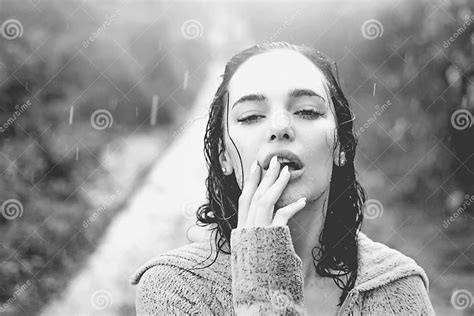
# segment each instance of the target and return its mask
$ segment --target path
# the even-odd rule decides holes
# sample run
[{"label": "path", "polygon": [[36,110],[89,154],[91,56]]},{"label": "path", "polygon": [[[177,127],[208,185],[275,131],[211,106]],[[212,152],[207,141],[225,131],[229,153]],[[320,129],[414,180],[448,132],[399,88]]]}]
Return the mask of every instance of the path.
[{"label": "path", "polygon": [[[176,133],[172,144],[151,169],[142,186],[129,200],[128,204],[118,214],[108,228],[96,250],[80,273],[72,279],[63,296],[49,305],[42,311],[42,315],[129,315],[135,312],[134,302],[136,287],[129,284],[129,279],[133,272],[145,261],[158,254],[185,244],[189,242],[185,232],[195,221],[195,217],[188,211],[205,201],[205,180],[207,173],[203,151],[203,138],[207,121],[208,108],[220,81],[219,76],[223,73],[226,60],[239,49],[252,45],[250,41],[244,41],[245,27],[224,11],[216,15],[214,23],[207,39],[216,53],[207,70],[208,75],[199,93],[188,121]],[[188,232],[193,241],[204,238],[209,232],[197,227]],[[138,143],[131,154],[135,155],[140,151]]]}]

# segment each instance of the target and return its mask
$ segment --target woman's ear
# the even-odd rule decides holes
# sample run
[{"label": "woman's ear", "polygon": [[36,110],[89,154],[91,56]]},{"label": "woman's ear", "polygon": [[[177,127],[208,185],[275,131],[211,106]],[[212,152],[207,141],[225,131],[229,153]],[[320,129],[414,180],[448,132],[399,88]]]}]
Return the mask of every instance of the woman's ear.
[{"label": "woman's ear", "polygon": [[230,157],[229,159],[228,153],[222,145],[222,143],[219,139],[219,160],[222,171],[224,175],[228,175],[232,174],[233,170],[233,168],[230,162]]},{"label": "woman's ear", "polygon": [[346,162],[346,159],[345,152],[340,150],[340,142],[337,146],[335,151],[334,152],[334,164],[337,166],[344,166]]}]

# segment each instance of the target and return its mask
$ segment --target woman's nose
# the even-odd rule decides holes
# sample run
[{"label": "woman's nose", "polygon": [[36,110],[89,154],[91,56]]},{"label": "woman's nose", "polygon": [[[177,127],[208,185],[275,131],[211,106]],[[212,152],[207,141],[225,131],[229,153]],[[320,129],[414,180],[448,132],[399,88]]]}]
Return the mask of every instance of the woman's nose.
[{"label": "woman's nose", "polygon": [[292,125],[292,120],[290,115],[285,111],[276,112],[272,117],[270,121],[269,136],[270,141],[279,140],[294,140],[294,133]]}]

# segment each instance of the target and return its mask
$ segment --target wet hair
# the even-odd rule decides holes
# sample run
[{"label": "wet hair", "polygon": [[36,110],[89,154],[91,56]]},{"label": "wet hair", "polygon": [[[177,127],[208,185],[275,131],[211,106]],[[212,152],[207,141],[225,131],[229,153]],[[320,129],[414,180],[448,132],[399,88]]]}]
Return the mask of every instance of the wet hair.
[{"label": "wet hair", "polygon": [[342,292],[338,306],[341,306],[349,291],[354,287],[357,276],[358,262],[357,234],[362,224],[363,216],[362,208],[366,198],[365,191],[356,179],[354,164],[357,140],[353,131],[353,114],[337,80],[337,65],[324,54],[310,47],[293,45],[285,42],[274,42],[253,46],[233,56],[227,64],[219,86],[209,109],[209,117],[204,139],[204,152],[208,169],[208,175],[206,182],[208,203],[200,206],[196,212],[197,220],[196,224],[202,227],[212,225],[210,242],[214,233],[214,241],[218,250],[212,263],[216,261],[220,252],[230,254],[230,237],[232,229],[237,228],[238,210],[238,201],[241,191],[234,174],[226,176],[222,171],[219,156],[225,149],[224,134],[224,111],[228,95],[227,90],[229,82],[236,71],[247,59],[255,55],[277,49],[285,49],[297,51],[313,62],[322,72],[326,79],[326,88],[334,107],[336,122],[336,133],[334,149],[339,145],[340,152],[345,151],[346,163],[342,166],[333,164],[327,208],[324,225],[319,238],[319,245],[312,249],[313,263],[318,274],[323,277],[331,277]]}]

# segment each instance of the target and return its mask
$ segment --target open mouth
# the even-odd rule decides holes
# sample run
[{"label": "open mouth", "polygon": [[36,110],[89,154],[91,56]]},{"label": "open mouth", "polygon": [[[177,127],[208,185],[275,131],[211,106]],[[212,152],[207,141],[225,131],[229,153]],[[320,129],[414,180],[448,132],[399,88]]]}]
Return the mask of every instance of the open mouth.
[{"label": "open mouth", "polygon": [[267,172],[272,158],[276,156],[278,161],[280,165],[280,172],[286,165],[288,168],[288,172],[289,170],[293,178],[297,175],[303,174],[304,164],[297,154],[296,154],[290,150],[286,150],[282,149],[268,153],[265,158],[262,162],[262,168]]},{"label": "open mouth", "polygon": [[302,176],[304,169],[303,171],[303,166],[302,166],[296,162],[292,161],[282,161],[284,162],[280,162],[280,173],[284,167],[287,166],[288,166],[288,170],[290,174],[290,182],[294,181]]},{"label": "open mouth", "polygon": [[[288,165],[288,170],[290,174],[290,180],[289,178],[290,183],[302,177],[302,176],[304,172],[304,167],[303,165],[298,158],[293,160],[286,158],[278,156],[278,160],[280,164],[280,171],[279,169],[280,173],[284,167]],[[266,168],[264,167],[265,172],[267,172],[269,163],[267,158]]]},{"label": "open mouth", "polygon": [[[290,162],[280,162],[280,171],[286,166],[288,166],[288,170],[290,171],[297,170],[301,169],[301,166],[296,163],[292,161],[288,161]],[[280,158],[279,159],[280,161]]]}]

